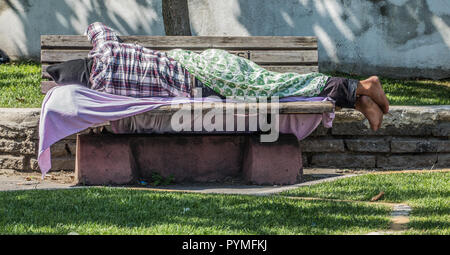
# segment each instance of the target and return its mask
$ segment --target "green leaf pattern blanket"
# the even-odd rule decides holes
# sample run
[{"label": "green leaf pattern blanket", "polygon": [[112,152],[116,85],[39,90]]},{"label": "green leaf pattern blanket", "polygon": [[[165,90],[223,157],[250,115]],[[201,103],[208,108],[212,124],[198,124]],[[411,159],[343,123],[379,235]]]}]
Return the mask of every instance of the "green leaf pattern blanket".
[{"label": "green leaf pattern blanket", "polygon": [[269,71],[249,60],[229,53],[226,51],[218,49],[208,49],[199,54],[188,50],[176,49],[167,52],[167,55],[177,61],[201,82],[223,96],[236,98],[241,97],[269,97],[276,96],[281,97],[296,96],[313,97],[318,95],[324,89],[328,76],[316,72],[304,74],[292,73],[281,73]]}]

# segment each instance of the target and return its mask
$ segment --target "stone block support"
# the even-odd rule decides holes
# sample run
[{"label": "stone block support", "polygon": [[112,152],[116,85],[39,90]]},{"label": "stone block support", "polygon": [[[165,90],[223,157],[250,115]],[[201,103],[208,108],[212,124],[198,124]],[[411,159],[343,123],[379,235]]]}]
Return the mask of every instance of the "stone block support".
[{"label": "stone block support", "polygon": [[301,180],[302,172],[302,160],[301,151],[295,136],[291,135],[281,135],[277,142],[269,143],[260,143],[258,137],[249,137],[244,158],[243,171],[244,179],[248,182],[256,184],[293,184]]}]

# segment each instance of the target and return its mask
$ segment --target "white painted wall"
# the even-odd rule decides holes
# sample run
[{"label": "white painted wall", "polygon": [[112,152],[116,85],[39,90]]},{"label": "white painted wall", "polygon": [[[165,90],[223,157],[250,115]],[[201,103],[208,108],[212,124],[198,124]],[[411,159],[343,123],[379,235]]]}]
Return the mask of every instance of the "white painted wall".
[{"label": "white painted wall", "polygon": [[189,0],[190,15],[192,30],[196,35],[248,35],[259,36],[274,35],[317,36],[319,40],[319,60],[320,72],[339,71],[368,75],[373,74],[381,74],[394,77],[410,77],[419,76],[435,78],[450,77],[450,0],[444,0],[255,0]]},{"label": "white painted wall", "polygon": [[[376,74],[394,77],[417,77],[440,78],[450,77],[450,0],[189,0],[191,28],[194,35],[280,35],[308,36],[313,35],[319,37],[319,67],[322,72],[338,71],[366,75]],[[102,21],[124,34],[164,35],[163,21],[161,11],[161,0],[9,0],[0,0],[0,48],[13,58],[22,57],[39,57],[40,34],[81,34],[89,23],[96,21]]]},{"label": "white painted wall", "polygon": [[10,58],[14,59],[23,57],[28,58],[35,58],[39,59],[40,51],[40,35],[47,34],[83,34],[87,26],[91,23],[96,21],[100,21],[112,27],[124,35],[164,35],[164,27],[161,12],[161,0],[8,0],[0,0],[0,49],[4,51]]}]

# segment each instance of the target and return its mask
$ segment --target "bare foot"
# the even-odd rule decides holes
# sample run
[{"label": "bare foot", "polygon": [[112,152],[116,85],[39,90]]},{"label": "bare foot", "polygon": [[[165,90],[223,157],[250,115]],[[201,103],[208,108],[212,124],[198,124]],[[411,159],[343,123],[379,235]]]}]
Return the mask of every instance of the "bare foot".
[{"label": "bare foot", "polygon": [[358,95],[365,95],[371,97],[371,99],[377,103],[385,115],[389,110],[389,102],[384,92],[380,81],[378,77],[376,76],[371,76],[371,77],[365,80],[359,82],[358,85],[356,93]]},{"label": "bare foot", "polygon": [[366,96],[360,96],[357,100],[355,105],[355,109],[363,113],[364,115],[368,120],[373,131],[377,131],[381,126],[383,118],[383,113],[378,104],[373,101],[370,97]]}]

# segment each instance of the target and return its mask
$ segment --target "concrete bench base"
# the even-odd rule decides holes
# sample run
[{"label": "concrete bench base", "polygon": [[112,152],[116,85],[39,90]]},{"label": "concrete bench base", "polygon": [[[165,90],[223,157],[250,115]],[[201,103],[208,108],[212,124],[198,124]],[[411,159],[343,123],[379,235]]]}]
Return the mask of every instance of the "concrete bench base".
[{"label": "concrete bench base", "polygon": [[139,179],[150,180],[153,173],[157,173],[164,177],[172,176],[177,183],[188,182],[218,182],[223,181],[228,177],[242,177],[245,182],[256,184],[293,184],[301,180],[302,172],[301,152],[296,137],[292,135],[280,135],[279,141],[272,143],[259,143],[259,136],[243,135],[110,135],[86,134],[77,136],[77,147],[75,173],[78,184],[91,185],[124,184],[133,183]]}]

